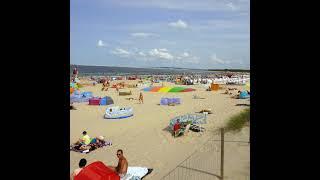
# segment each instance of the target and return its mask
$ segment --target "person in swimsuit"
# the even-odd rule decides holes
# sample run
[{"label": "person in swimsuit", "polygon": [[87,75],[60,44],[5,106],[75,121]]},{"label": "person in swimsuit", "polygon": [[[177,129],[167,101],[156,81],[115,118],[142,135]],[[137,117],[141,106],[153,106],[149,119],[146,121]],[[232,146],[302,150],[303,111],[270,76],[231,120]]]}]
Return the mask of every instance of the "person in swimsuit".
[{"label": "person in swimsuit", "polygon": [[128,167],[128,163],[126,159],[123,155],[123,152],[120,148],[118,151],[117,149],[117,154],[116,154],[118,158],[119,159],[118,164],[116,167],[110,166],[110,168],[118,174],[121,178],[125,176],[127,172]]},{"label": "person in swimsuit", "polygon": [[75,169],[71,175],[70,178],[70,180],[73,180],[76,175],[78,175],[85,166],[87,163],[86,158],[85,160],[84,158],[80,160],[79,163],[79,168]]},{"label": "person in swimsuit", "polygon": [[143,103],[143,97],[142,92],[140,92],[139,99],[139,103]]}]

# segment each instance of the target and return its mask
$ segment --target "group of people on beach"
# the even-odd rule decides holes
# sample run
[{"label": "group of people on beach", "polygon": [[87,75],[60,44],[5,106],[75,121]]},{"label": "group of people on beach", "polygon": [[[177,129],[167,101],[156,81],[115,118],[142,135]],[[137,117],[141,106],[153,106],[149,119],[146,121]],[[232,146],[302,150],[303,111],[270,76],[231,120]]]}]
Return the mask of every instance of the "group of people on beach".
[{"label": "group of people on beach", "polygon": [[103,143],[105,143],[104,138],[103,136],[99,136],[94,138],[90,138],[90,137],[85,130],[84,132],[83,130],[82,137],[74,144],[76,149],[83,151],[87,150],[88,151],[93,148],[95,148],[103,146]]},{"label": "group of people on beach", "polygon": [[[125,158],[123,154],[123,150],[119,149],[116,154],[117,158],[118,158],[118,162],[117,166],[108,166],[109,168],[120,176],[120,178],[124,177],[127,173],[128,167],[128,162],[126,158]],[[87,163],[87,160],[83,158],[84,159],[80,159],[79,164],[79,168],[75,169],[71,175],[70,178],[70,180],[73,180],[75,176],[77,176],[85,167]]]}]

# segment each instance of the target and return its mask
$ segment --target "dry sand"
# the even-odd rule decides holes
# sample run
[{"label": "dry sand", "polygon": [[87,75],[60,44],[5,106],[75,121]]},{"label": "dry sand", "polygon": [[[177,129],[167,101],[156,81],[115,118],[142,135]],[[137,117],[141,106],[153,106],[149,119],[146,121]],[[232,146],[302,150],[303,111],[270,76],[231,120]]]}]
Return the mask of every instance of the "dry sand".
[{"label": "dry sand", "polygon": [[[138,98],[141,88],[130,88],[133,94],[129,96],[119,96],[115,89],[110,87],[108,91],[101,91],[102,84],[94,86],[88,86],[81,88],[81,91],[92,91],[95,96],[109,96],[113,98],[115,105],[120,106],[129,106],[134,108],[134,116],[129,118],[118,120],[108,120],[103,118],[107,106],[89,106],[88,103],[75,103],[74,105],[78,110],[70,110],[70,142],[76,142],[81,136],[82,131],[86,130],[91,137],[102,135],[108,140],[112,141],[113,145],[105,148],[98,149],[88,154],[83,154],[71,151],[70,154],[70,174],[78,165],[80,158],[86,158],[89,163],[98,160],[103,162],[108,165],[116,165],[117,161],[116,154],[116,149],[123,149],[124,155],[128,161],[130,166],[140,166],[154,168],[153,172],[144,179],[153,179],[155,180],[160,179],[196,150],[202,147],[204,143],[210,138],[214,138],[213,131],[224,125],[231,116],[243,110],[247,106],[236,106],[236,104],[250,104],[249,100],[233,99],[229,95],[223,94],[224,90],[214,91],[216,92],[205,91],[204,85],[199,85],[187,86],[197,90],[193,92],[175,93],[143,92],[144,98],[144,104],[139,104],[138,100],[127,100],[128,97]],[[241,145],[241,143],[226,143],[225,164],[225,179],[246,179],[249,175],[250,149],[249,145]],[[171,118],[189,113],[194,113],[206,108],[212,108],[213,114],[208,115],[207,122],[209,122],[202,126],[208,130],[202,134],[191,132],[185,136],[174,138],[166,129]],[[182,101],[182,105],[172,106],[160,106],[160,97],[180,97]],[[249,136],[249,129],[245,128],[239,134],[227,135],[226,140],[240,139],[248,142]],[[206,99],[194,99],[191,97],[195,94]],[[164,86],[177,86],[166,82]],[[126,81],[131,84],[135,84],[138,81]],[[154,86],[162,84],[155,83]],[[241,88],[240,86],[231,86]]]}]

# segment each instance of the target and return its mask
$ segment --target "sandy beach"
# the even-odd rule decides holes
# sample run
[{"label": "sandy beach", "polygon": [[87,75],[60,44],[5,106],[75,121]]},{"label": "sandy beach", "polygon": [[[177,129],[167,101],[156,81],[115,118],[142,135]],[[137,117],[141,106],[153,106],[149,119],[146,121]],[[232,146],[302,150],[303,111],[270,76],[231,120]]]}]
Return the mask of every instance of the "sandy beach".
[{"label": "sandy beach", "polygon": [[[124,155],[127,159],[130,166],[140,166],[154,169],[152,173],[145,178],[147,180],[151,179],[156,180],[160,179],[196,150],[202,147],[205,142],[214,136],[212,132],[225,125],[229,117],[240,112],[249,106],[237,106],[237,104],[250,104],[249,99],[234,99],[229,95],[222,93],[226,90],[212,91],[206,91],[204,85],[194,85],[188,86],[197,90],[193,92],[171,93],[149,92],[142,92],[140,88],[126,88],[132,91],[132,95],[126,96],[119,96],[115,89],[110,87],[108,91],[101,91],[102,84],[98,84],[95,86],[86,86],[80,89],[82,91],[89,91],[93,92],[94,96],[110,96],[114,101],[114,105],[122,107],[132,107],[134,111],[134,116],[129,118],[117,120],[108,120],[103,117],[107,106],[89,106],[88,103],[75,103],[76,110],[70,110],[70,141],[75,142],[81,137],[81,133],[85,130],[92,137],[103,135],[107,140],[112,141],[112,146],[110,146],[98,149],[88,154],[83,154],[71,151],[70,154],[70,173],[76,168],[78,168],[78,163],[81,158],[86,158],[89,163],[99,160],[103,162],[107,165],[116,165],[117,161],[116,152],[117,149],[123,149]],[[240,143],[225,143],[225,179],[248,179],[249,175],[250,153],[250,148],[248,144],[244,145]],[[212,109],[213,114],[208,115],[207,120],[208,123],[202,126],[207,130],[203,133],[190,132],[187,135],[175,138],[166,129],[171,118],[189,113],[194,113],[207,108]],[[240,133],[234,134],[226,134],[225,140],[238,140],[249,141],[249,128],[244,128]],[[161,97],[180,97],[182,102],[181,105],[173,106],[159,106]],[[132,97],[137,99],[141,91],[144,96],[144,104],[139,104],[138,100],[127,100],[126,98]],[[206,99],[192,99],[193,95],[197,95]],[[165,81],[164,86],[178,86]],[[241,90],[243,86],[231,85],[227,87],[236,87]],[[138,82],[126,80],[127,84],[135,84]],[[155,83],[154,86],[160,86],[162,83]]]}]

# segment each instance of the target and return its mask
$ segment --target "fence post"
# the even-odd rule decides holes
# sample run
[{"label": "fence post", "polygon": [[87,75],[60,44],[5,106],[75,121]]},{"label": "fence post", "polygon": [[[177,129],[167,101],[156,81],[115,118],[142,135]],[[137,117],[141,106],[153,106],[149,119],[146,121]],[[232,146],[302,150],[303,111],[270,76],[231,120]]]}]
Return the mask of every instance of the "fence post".
[{"label": "fence post", "polygon": [[220,176],[221,180],[225,179],[224,178],[224,128],[221,128],[220,132],[221,130],[221,153],[220,157],[221,155],[220,166]]}]

